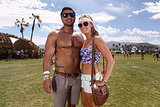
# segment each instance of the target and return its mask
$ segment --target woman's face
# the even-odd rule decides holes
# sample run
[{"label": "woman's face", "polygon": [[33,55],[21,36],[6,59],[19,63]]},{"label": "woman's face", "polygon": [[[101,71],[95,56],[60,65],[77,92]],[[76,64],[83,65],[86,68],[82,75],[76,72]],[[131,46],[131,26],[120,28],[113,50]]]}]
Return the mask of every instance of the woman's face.
[{"label": "woman's face", "polygon": [[84,34],[92,33],[91,32],[91,27],[93,27],[93,24],[91,22],[85,21],[81,21],[78,25],[78,26],[80,29],[80,31]]}]

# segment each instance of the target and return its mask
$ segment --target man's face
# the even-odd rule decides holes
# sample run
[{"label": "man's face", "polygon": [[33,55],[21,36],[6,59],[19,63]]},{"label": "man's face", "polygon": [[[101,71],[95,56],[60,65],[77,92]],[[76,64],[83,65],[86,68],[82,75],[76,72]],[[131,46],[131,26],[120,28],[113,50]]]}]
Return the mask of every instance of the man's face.
[{"label": "man's face", "polygon": [[75,15],[72,10],[64,10],[61,17],[62,21],[64,24],[64,25],[69,26],[73,26],[73,25],[75,21]]}]

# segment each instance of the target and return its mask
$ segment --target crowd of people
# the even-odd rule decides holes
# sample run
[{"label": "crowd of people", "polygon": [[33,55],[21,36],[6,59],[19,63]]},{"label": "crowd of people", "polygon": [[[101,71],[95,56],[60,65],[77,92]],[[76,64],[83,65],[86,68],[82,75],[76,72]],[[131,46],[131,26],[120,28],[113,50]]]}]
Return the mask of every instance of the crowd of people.
[{"label": "crowd of people", "polygon": [[10,61],[11,61],[12,58],[17,59],[29,59],[27,58],[37,59],[42,58],[44,54],[44,51],[42,50],[37,50],[39,51],[32,50],[32,52],[30,52],[27,50],[21,50],[23,49],[19,50],[10,50],[9,48],[7,55],[7,60]]}]

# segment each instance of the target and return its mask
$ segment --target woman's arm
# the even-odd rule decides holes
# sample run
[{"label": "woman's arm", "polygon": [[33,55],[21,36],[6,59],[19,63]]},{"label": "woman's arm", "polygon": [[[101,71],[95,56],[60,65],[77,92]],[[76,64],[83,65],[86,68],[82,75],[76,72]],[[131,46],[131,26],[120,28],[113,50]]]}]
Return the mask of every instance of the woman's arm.
[{"label": "woman's arm", "polygon": [[114,64],[115,64],[115,60],[114,60],[110,51],[108,47],[104,41],[101,37],[96,37],[94,40],[95,48],[96,48],[101,52],[104,57],[106,61],[106,69],[104,73],[103,82],[107,82],[112,72]]}]

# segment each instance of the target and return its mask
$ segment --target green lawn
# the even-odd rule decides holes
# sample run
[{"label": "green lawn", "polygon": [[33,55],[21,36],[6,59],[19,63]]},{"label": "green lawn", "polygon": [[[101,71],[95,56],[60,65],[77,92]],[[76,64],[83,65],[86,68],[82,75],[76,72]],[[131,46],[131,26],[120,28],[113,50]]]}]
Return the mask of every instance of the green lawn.
[{"label": "green lawn", "polygon": [[[146,55],[145,60],[141,60],[139,55],[133,55],[131,59],[127,58],[124,59],[122,55],[115,55],[116,65],[115,63],[114,69],[110,78],[107,84],[109,88],[110,94],[109,98],[103,107],[109,106],[114,107],[160,107],[160,61],[154,61],[152,55]],[[43,80],[42,63],[43,59],[31,59],[27,60],[13,60],[9,62],[5,60],[0,60],[0,107],[53,107],[53,98],[52,94],[48,94],[43,91]],[[80,100],[78,107],[82,107]],[[102,66],[101,61],[100,59],[100,66]],[[52,73],[53,76],[53,70]]]}]

